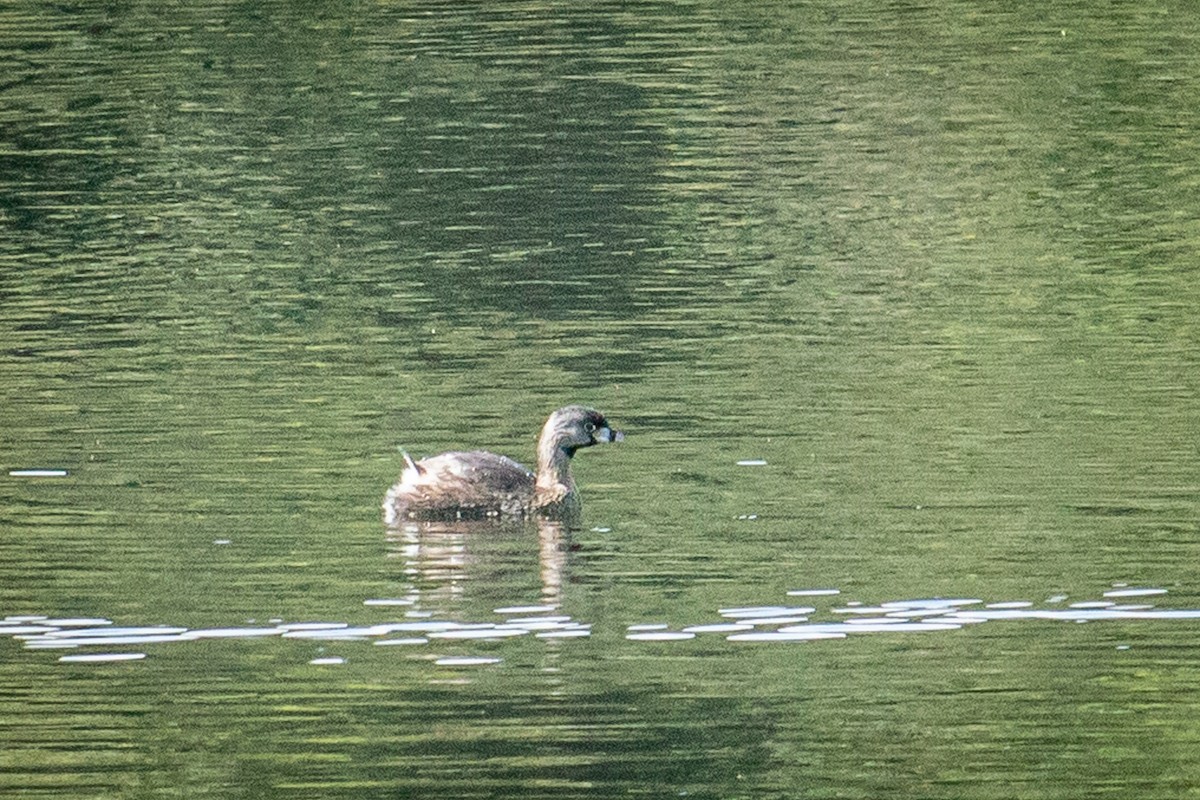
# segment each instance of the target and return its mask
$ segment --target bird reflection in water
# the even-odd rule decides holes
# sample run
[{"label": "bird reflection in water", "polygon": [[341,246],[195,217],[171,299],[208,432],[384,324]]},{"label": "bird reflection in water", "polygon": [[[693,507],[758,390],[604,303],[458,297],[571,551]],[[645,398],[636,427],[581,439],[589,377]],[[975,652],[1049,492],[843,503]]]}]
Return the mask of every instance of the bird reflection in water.
[{"label": "bird reflection in water", "polygon": [[[561,606],[570,542],[570,527],[565,521],[540,518],[523,520],[498,519],[438,521],[405,521],[387,529],[388,557],[402,561],[405,580],[409,585],[406,597],[414,615],[422,613],[445,613],[453,609],[474,608],[479,604],[495,607],[509,605],[536,605],[548,610]],[[537,557],[534,562],[534,534]]]}]

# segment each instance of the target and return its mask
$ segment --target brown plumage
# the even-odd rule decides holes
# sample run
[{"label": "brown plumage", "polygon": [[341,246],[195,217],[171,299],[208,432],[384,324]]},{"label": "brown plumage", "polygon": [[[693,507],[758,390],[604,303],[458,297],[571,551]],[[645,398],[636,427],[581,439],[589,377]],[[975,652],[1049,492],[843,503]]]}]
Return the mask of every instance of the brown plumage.
[{"label": "brown plumage", "polygon": [[407,467],[387,493],[383,503],[385,521],[390,524],[406,519],[434,519],[537,515],[560,518],[577,514],[581,506],[569,462],[577,449],[602,443],[623,440],[623,434],[612,429],[601,413],[585,406],[573,405],[559,409],[550,415],[542,430],[538,445],[536,474],[510,458],[485,451],[449,452],[415,461],[405,454]]}]

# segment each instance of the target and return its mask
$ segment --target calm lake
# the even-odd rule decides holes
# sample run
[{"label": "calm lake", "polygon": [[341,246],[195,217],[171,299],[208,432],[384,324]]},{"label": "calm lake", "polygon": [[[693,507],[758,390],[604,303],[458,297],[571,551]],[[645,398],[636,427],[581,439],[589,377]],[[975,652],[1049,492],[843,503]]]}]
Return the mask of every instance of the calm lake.
[{"label": "calm lake", "polygon": [[[469,798],[1200,798],[1200,17],[1189,3],[634,2],[16,3],[0,6],[0,795],[24,797]],[[573,402],[602,408],[626,441],[580,452],[574,464],[584,501],[582,524],[461,523],[385,526],[379,506],[404,457],[481,447],[532,463],[537,432],[551,410]]]}]

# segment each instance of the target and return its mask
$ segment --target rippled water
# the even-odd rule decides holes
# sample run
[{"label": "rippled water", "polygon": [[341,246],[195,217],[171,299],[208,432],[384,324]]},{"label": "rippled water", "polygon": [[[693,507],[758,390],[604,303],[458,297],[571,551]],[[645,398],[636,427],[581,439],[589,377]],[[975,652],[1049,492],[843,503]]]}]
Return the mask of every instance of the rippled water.
[{"label": "rippled water", "polygon": [[[47,6],[21,2],[0,8],[0,794],[31,796],[466,797],[1181,797],[1194,790],[1200,596],[1196,576],[1200,501],[1196,234],[1197,23],[1168,3],[1122,7],[859,4],[498,4]],[[378,504],[409,453],[482,446],[528,461],[547,412],[570,401],[599,406],[628,438],[575,458],[584,501],[583,526],[434,523],[385,529]]]},{"label": "rippled water", "polygon": [[[1110,600],[1081,601],[1057,608],[1067,597],[1060,595],[1047,599],[1048,608],[1034,608],[1030,601],[1002,601],[981,606],[980,599],[937,599],[886,601],[876,606],[855,602],[826,610],[838,621],[820,622],[809,620],[816,606],[750,606],[718,609],[717,614],[723,621],[694,624],[673,631],[669,623],[640,623],[627,625],[625,639],[640,641],[684,641],[702,634],[726,634],[727,641],[775,643],[837,638],[866,633],[891,634],[948,631],[989,621],[1049,620],[1081,622],[1156,620],[1182,622],[1200,620],[1200,609],[1160,609],[1151,604],[1119,604]],[[105,619],[53,619],[43,616],[10,616],[0,626],[0,633],[22,641],[27,649],[48,650],[106,649],[171,642],[271,637],[337,642],[371,641],[380,646],[429,644],[431,640],[495,642],[524,635],[542,639],[571,639],[591,636],[593,625],[561,614],[556,604],[494,608],[492,620],[473,622],[434,618],[431,612],[411,609],[401,619],[356,626],[341,622],[286,622],[274,618],[266,625],[193,630],[164,626],[122,628]],[[143,652],[73,652],[59,657],[64,662],[137,660],[146,656]],[[498,656],[438,656],[435,664],[455,666],[500,663]],[[369,607],[420,606],[416,597],[374,598],[363,601]],[[1105,598],[1167,594],[1165,589],[1118,589],[1103,593]],[[343,657],[321,657],[308,663],[345,663]],[[839,590],[818,590],[819,595],[840,594]],[[809,595],[813,592],[797,589],[788,595]]]}]

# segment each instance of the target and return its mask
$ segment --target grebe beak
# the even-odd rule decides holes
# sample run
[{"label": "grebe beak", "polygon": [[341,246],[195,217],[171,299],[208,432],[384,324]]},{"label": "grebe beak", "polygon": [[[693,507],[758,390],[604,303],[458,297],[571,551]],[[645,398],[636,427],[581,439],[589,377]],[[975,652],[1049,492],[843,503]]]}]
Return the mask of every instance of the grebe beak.
[{"label": "grebe beak", "polygon": [[623,441],[624,437],[623,432],[614,430],[608,427],[602,427],[595,432],[595,437],[598,442],[618,442]]}]

